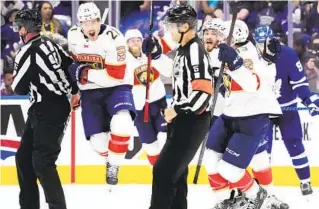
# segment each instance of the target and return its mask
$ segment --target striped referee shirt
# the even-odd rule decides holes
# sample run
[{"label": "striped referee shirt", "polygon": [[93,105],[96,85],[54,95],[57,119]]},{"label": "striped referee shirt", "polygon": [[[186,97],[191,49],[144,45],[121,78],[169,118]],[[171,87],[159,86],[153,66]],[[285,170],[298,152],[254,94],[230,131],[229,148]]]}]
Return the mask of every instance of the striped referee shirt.
[{"label": "striped referee shirt", "polygon": [[192,112],[196,114],[200,114],[206,111],[209,111],[213,90],[212,83],[211,68],[209,56],[206,52],[199,38],[196,36],[185,45],[178,48],[174,60],[173,65],[173,101],[172,105],[177,113],[183,112],[187,113]]},{"label": "striped referee shirt", "polygon": [[15,93],[19,95],[25,95],[30,94],[30,100],[32,104],[50,100],[56,97],[65,96],[70,93],[74,94],[78,92],[78,88],[75,82],[72,81],[67,68],[73,63],[73,59],[58,45],[54,43],[48,38],[38,35],[31,39],[27,44],[23,46],[15,57],[14,72],[14,78],[12,86]]}]

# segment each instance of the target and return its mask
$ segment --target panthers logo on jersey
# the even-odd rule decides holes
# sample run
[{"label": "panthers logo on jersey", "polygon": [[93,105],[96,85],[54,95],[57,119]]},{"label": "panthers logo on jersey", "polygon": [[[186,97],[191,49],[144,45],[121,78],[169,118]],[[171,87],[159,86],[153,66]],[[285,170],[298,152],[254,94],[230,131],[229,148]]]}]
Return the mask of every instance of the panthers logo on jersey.
[{"label": "panthers logo on jersey", "polygon": [[[147,64],[145,64],[140,66],[134,70],[135,77],[134,81],[135,80],[134,84],[137,85],[139,84],[142,85],[146,86],[147,82]],[[155,80],[155,76],[154,69],[151,70],[150,78],[150,82],[153,82]]]},{"label": "panthers logo on jersey", "polygon": [[81,63],[85,63],[89,65],[93,69],[99,70],[104,68],[103,64],[104,60],[100,55],[86,54],[79,54],[76,56],[76,60]]},{"label": "panthers logo on jersey", "polygon": [[254,70],[253,65],[253,61],[250,59],[244,59],[243,64],[247,69]]}]

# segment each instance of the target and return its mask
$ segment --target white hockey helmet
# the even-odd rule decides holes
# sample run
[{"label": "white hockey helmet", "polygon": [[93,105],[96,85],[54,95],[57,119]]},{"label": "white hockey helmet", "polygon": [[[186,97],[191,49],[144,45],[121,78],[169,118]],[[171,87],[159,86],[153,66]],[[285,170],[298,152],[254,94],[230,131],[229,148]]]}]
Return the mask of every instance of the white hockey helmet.
[{"label": "white hockey helmet", "polygon": [[204,31],[209,29],[214,30],[215,30],[219,31],[221,27],[224,23],[224,21],[222,19],[218,18],[213,18],[209,20],[205,23],[204,24],[202,29],[203,33]]},{"label": "white hockey helmet", "polygon": [[[235,44],[242,43],[246,41],[249,35],[249,30],[247,25],[244,21],[240,20],[237,19],[235,23],[233,34],[233,40]],[[230,29],[231,23],[231,21],[227,21],[225,24],[225,29],[223,33],[227,38]]]},{"label": "white hockey helmet", "polygon": [[78,21],[81,22],[96,19],[101,19],[101,16],[99,8],[97,7],[95,3],[91,2],[86,2],[88,3],[84,3],[79,6],[77,14]]},{"label": "white hockey helmet", "polygon": [[134,38],[141,38],[139,39],[143,40],[143,36],[141,32],[137,29],[130,29],[128,30],[127,30],[125,34],[125,37],[126,43],[129,39]]}]

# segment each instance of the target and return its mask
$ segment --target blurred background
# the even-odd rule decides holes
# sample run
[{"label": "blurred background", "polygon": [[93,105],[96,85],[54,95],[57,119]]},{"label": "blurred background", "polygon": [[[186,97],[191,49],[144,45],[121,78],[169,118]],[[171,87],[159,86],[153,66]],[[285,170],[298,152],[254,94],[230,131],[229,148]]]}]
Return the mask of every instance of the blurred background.
[{"label": "blurred background", "polygon": [[[283,43],[295,49],[301,61],[312,92],[319,93],[319,0],[307,1],[293,0],[295,1],[239,1],[239,8],[238,19],[244,20],[248,25],[252,32],[257,25],[269,25],[273,30],[277,38]],[[0,66],[1,84],[1,96],[14,96],[11,86],[13,74],[13,62],[15,55],[22,45],[19,35],[13,32],[12,27],[12,23],[17,12],[24,8],[37,8],[41,13],[43,22],[41,34],[49,37],[61,45],[67,50],[67,32],[72,25],[77,24],[76,14],[78,6],[82,3],[88,1],[61,1],[57,0],[47,1],[31,1],[17,0],[15,1],[1,1],[1,62]],[[127,29],[137,28],[145,35],[149,34],[150,5],[150,1],[116,1],[107,0],[103,1],[94,1],[101,10],[101,16],[106,10],[108,13],[105,23],[117,27],[124,35]],[[164,1],[154,1],[154,33],[161,38],[165,35],[163,26],[163,22],[168,8],[176,4],[190,4],[198,11],[199,23],[198,30],[200,30],[203,23],[209,19],[217,17],[226,20],[231,19],[231,13],[228,4],[221,0],[168,0]],[[169,87],[169,80],[166,85]]]}]

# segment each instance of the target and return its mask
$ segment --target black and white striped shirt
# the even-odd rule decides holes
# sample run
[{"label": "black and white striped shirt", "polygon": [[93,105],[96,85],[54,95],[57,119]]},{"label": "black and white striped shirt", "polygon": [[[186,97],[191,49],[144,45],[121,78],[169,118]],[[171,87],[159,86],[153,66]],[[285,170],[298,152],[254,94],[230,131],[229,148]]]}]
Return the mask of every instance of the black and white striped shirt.
[{"label": "black and white striped shirt", "polygon": [[182,112],[192,112],[196,114],[200,114],[206,111],[209,111],[213,90],[212,83],[211,68],[209,56],[206,52],[199,38],[197,36],[191,40],[185,45],[178,48],[176,55],[174,59],[173,74],[173,107],[177,113]]},{"label": "black and white striped shirt", "polygon": [[21,48],[15,59],[14,70],[14,78],[12,86],[15,93],[19,95],[23,95],[30,94],[30,99],[31,103],[37,103],[50,100],[56,97],[65,96],[70,93],[74,94],[78,92],[78,88],[75,82],[72,81],[69,75],[68,68],[72,63],[73,61],[72,57],[67,54],[60,46],[52,42],[49,38],[39,36],[33,38],[25,45]]}]

